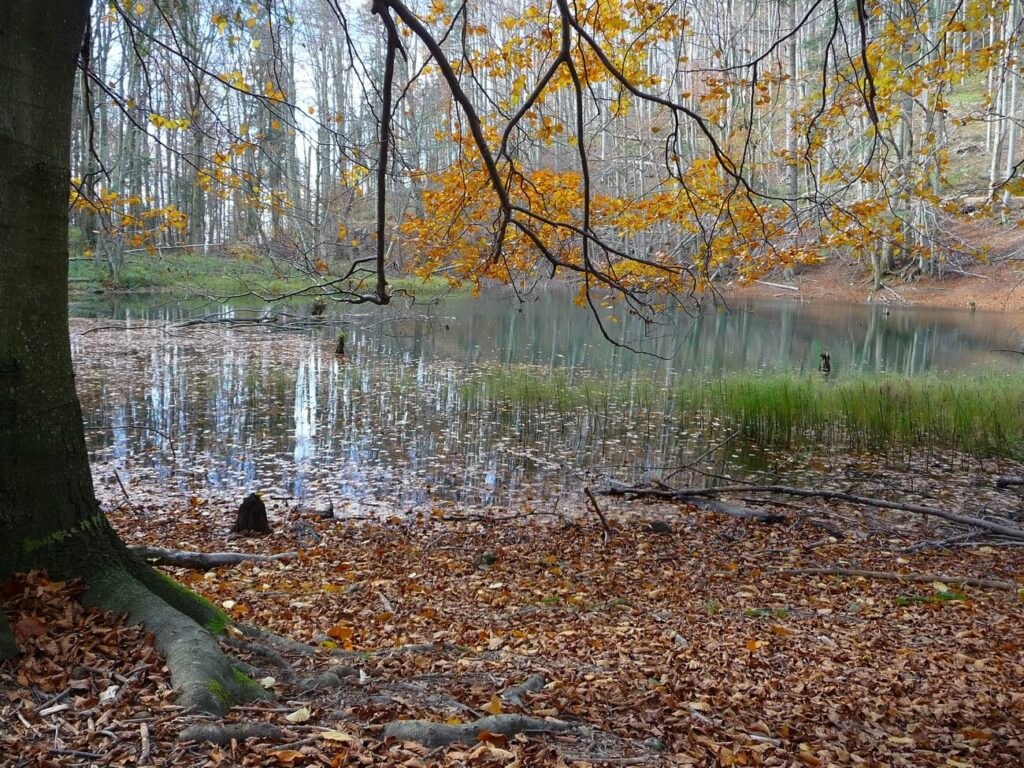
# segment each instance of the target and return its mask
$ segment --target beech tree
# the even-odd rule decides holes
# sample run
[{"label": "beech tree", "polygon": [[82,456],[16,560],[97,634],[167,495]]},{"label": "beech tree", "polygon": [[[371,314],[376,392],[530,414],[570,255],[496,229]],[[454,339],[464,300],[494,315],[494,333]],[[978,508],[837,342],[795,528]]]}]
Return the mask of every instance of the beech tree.
[{"label": "beech tree", "polygon": [[[89,0],[46,1],[6,0],[0,7],[0,241],[3,255],[0,273],[0,582],[15,573],[44,567],[55,579],[79,578],[85,583],[84,602],[124,614],[152,631],[157,648],[165,655],[182,702],[210,711],[222,711],[233,702],[267,695],[238,671],[221,651],[213,634],[224,631],[228,621],[222,612],[162,575],[133,555],[110,527],[95,498],[71,360],[67,306],[68,195],[71,99],[76,65],[88,17]],[[6,618],[0,624],[0,658],[15,653],[14,637]]]}]

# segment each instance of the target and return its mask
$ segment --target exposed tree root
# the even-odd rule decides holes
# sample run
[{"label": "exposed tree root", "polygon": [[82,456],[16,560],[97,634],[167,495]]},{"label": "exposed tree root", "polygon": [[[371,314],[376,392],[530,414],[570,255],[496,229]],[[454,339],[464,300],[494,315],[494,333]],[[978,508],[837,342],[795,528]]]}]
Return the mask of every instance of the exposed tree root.
[{"label": "exposed tree root", "polygon": [[295,560],[299,553],[291,552],[268,555],[234,552],[200,552],[149,547],[131,547],[133,552],[151,565],[180,567],[204,571],[227,566],[232,566],[247,562],[263,562],[285,560]]},{"label": "exposed tree root", "polygon": [[280,727],[269,723],[256,722],[252,723],[219,724],[207,723],[193,725],[183,730],[179,736],[179,740],[186,741],[208,742],[221,746],[229,746],[233,741],[240,742],[251,738],[278,741],[284,741],[287,737],[285,731]]},{"label": "exposed tree root", "polygon": [[1,606],[0,607],[0,662],[14,657],[19,652],[12,628]]},{"label": "exposed tree root", "polygon": [[402,741],[413,741],[430,748],[442,747],[457,742],[475,744],[481,734],[488,733],[511,737],[523,732],[560,732],[578,730],[577,726],[562,721],[541,719],[517,714],[500,714],[481,718],[471,723],[453,725],[423,720],[405,720],[395,721],[387,725],[384,732],[385,738],[392,738]]},{"label": "exposed tree root", "polygon": [[777,570],[770,572],[787,575],[814,575],[862,577],[882,580],[901,581],[919,583],[927,583],[938,582],[949,584],[961,584],[988,589],[1011,591],[1018,591],[1018,585],[1010,582],[981,578],[957,576],[942,574],[903,574],[896,572],[890,572],[844,568],[801,568]]},{"label": "exposed tree root", "polygon": [[[212,713],[223,714],[235,703],[267,698],[271,695],[236,668],[221,650],[217,641],[208,629],[223,631],[225,616],[183,588],[163,582],[155,571],[147,584],[125,569],[110,568],[86,578],[87,589],[82,598],[85,603],[126,615],[130,622],[142,624],[153,636],[155,645],[164,657],[171,672],[171,682],[178,690],[178,699],[181,704]],[[197,619],[205,622],[207,629],[197,623]]]},{"label": "exposed tree root", "polygon": [[540,691],[547,683],[547,677],[542,673],[535,673],[529,677],[522,683],[506,688],[500,695],[502,701],[518,706],[523,706],[525,702],[523,696],[527,693]]}]

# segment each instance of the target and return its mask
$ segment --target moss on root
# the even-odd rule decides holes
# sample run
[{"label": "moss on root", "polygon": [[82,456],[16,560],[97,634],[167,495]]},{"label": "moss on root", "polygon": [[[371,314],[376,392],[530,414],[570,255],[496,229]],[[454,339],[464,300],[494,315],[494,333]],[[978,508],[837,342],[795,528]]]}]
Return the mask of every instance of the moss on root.
[{"label": "moss on root", "polygon": [[213,634],[220,636],[226,634],[226,628],[231,622],[230,617],[210,601],[193,592],[165,574],[147,565],[137,576],[144,585],[174,608],[192,619]]},{"label": "moss on root", "polygon": [[[137,575],[133,566],[132,572],[121,568],[105,569],[86,578],[87,589],[82,598],[85,603],[126,615],[130,622],[142,624],[153,635],[155,647],[164,657],[171,672],[171,682],[178,690],[178,703],[208,712],[223,714],[234,704],[260,699],[271,698],[270,694],[234,667],[211,633],[199,623],[210,624],[224,614],[206,601],[154,571],[151,577]],[[227,620],[225,616],[221,626],[226,626]]]}]

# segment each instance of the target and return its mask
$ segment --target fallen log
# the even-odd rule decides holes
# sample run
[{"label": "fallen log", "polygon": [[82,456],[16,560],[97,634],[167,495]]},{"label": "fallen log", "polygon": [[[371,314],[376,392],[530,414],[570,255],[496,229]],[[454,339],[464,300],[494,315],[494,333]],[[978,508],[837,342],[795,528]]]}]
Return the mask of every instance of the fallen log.
[{"label": "fallen log", "polygon": [[933,507],[862,496],[845,492],[774,485],[736,485],[709,488],[669,489],[613,486],[607,493],[618,495],[630,495],[654,497],[677,501],[734,493],[753,494],[773,493],[800,497],[842,501],[859,505],[903,511],[943,519],[961,526],[977,528],[1012,539],[1024,540],[1024,530],[986,519],[964,515]]},{"label": "fallen log", "polygon": [[896,572],[892,572],[834,567],[830,568],[801,568],[787,569],[768,571],[771,573],[787,575],[808,575],[861,577],[873,579],[922,583],[938,582],[948,584],[960,584],[988,589],[993,589],[1009,591],[1017,591],[1019,587],[1015,583],[998,580],[963,576],[954,576],[943,574],[903,574]]},{"label": "fallen log", "polygon": [[996,476],[994,483],[997,488],[1007,488],[1007,487],[1024,485],[1024,476]]},{"label": "fallen log", "polygon": [[686,501],[699,509],[742,519],[750,519],[766,523],[778,523],[787,520],[785,516],[752,509],[748,507],[730,504],[718,500],[693,498]]},{"label": "fallen log", "polygon": [[[772,523],[784,522],[787,517],[743,506],[731,504],[719,500],[696,498],[692,497],[686,499],[687,503],[703,510],[743,519],[752,519],[759,522]],[[619,496],[631,495],[641,498],[658,498],[668,500],[678,500],[678,489],[651,487],[632,487],[613,485],[601,490],[602,495]]]},{"label": "fallen log", "polygon": [[298,558],[297,552],[288,552],[271,555],[237,552],[201,552],[137,546],[129,548],[151,565],[179,567],[205,571],[221,567],[233,566],[247,562],[289,561]]}]

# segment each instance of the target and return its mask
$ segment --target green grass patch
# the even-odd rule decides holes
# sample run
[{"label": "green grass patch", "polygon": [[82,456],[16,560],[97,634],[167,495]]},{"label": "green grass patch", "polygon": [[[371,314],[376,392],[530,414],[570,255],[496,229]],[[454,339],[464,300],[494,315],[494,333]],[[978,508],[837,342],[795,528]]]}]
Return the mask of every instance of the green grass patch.
[{"label": "green grass patch", "polygon": [[863,375],[830,378],[786,373],[729,374],[720,378],[684,378],[668,386],[642,376],[620,379],[576,376],[523,366],[489,367],[460,385],[463,411],[475,418],[513,413],[521,425],[554,421],[563,425],[585,420],[596,429],[612,429],[625,420],[634,424],[672,423],[680,430],[701,432],[710,441],[734,432],[757,447],[795,449],[828,444],[851,450],[927,449],[952,450],[978,456],[1024,457],[1024,377],[995,373],[907,376]]},{"label": "green grass patch", "polygon": [[[313,282],[301,269],[282,260],[272,262],[236,248],[236,252],[215,252],[207,254],[186,250],[163,250],[156,253],[136,252],[125,254],[116,285],[112,282],[110,269],[102,259],[73,260],[68,267],[71,291],[89,293],[113,291],[143,293],[164,293],[176,296],[231,296],[252,292],[272,296],[295,292],[312,286]],[[412,294],[419,298],[429,298],[460,292],[443,279],[388,276],[391,291]],[[368,293],[374,286],[371,278],[360,285],[354,282],[346,287]]]},{"label": "green grass patch", "polygon": [[700,384],[682,383],[676,394],[679,410],[725,423],[761,445],[789,445],[809,441],[843,445],[858,449],[876,449],[888,446],[949,448],[977,455],[1022,456],[1024,447],[1024,378],[992,373],[975,375],[863,376],[832,380],[815,376],[777,375],[734,375]]}]

